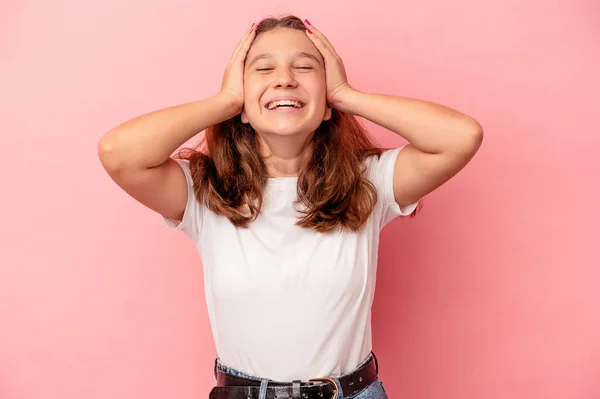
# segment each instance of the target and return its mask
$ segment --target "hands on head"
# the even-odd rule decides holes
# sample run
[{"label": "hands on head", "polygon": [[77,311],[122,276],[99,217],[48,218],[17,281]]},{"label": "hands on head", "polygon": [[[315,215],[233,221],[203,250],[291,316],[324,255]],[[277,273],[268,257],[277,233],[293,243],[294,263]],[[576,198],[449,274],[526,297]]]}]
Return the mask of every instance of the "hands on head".
[{"label": "hands on head", "polygon": [[[325,75],[327,92],[326,97],[327,103],[331,108],[336,108],[336,105],[343,101],[343,97],[348,93],[354,90],[348,82],[347,76],[343,62],[331,43],[321,32],[306,20],[304,20],[305,28],[305,34],[321,55],[323,59],[325,68]],[[237,45],[227,66],[224,75],[222,83],[221,94],[225,95],[230,97],[240,113],[244,106],[244,72],[246,59],[253,43],[256,37],[257,24],[252,24],[251,28],[247,31]]]}]

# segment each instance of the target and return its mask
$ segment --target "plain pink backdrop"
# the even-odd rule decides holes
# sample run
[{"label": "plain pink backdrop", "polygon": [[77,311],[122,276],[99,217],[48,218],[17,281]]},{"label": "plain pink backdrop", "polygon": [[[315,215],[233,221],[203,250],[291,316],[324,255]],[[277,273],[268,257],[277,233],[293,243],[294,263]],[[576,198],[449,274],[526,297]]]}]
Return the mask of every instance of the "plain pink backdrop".
[{"label": "plain pink backdrop", "polygon": [[[212,366],[215,353],[205,305],[201,264],[192,244],[183,234],[168,232],[159,216],[130,199],[105,174],[95,153],[99,136],[117,124],[145,112],[210,96],[218,92],[224,68],[240,36],[260,17],[293,13],[308,19],[329,37],[345,62],[351,83],[360,90],[415,97],[445,104],[474,116],[484,127],[485,141],[471,164],[452,181],[427,197],[423,213],[416,220],[396,220],[382,232],[380,271],[374,309],[374,348],[380,360],[381,375],[391,399],[596,399],[600,397],[600,244],[599,179],[600,5],[595,1],[494,1],[309,1],[289,3],[265,1],[79,1],[3,0],[0,13],[2,226],[0,232],[0,399],[204,398],[213,384]],[[399,146],[405,142],[392,132],[367,124],[383,146]]]}]

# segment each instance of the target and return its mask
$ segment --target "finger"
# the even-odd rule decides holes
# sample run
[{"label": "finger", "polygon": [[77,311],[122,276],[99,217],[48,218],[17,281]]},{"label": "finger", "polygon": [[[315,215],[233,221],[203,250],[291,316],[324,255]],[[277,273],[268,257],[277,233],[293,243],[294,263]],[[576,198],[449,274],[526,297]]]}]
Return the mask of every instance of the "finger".
[{"label": "finger", "polygon": [[337,58],[337,54],[330,49],[321,38],[317,36],[313,33],[306,32],[306,34],[315,46],[322,56],[324,60],[326,65],[328,64]]},{"label": "finger", "polygon": [[[242,38],[238,44],[231,58],[231,63],[239,59],[240,55],[247,51],[251,44],[254,39],[256,33],[255,24],[253,24],[251,28]],[[244,56],[245,58],[245,53]]]},{"label": "finger", "polygon": [[232,59],[236,56],[246,39],[250,33],[252,29],[246,32],[238,42],[233,52],[232,53]]},{"label": "finger", "polygon": [[306,20],[304,22],[306,26],[310,33],[307,31],[308,36],[313,39],[313,42],[321,42],[322,46],[328,50],[334,57],[339,57],[333,46],[330,41],[326,37],[326,36],[315,27]]},{"label": "finger", "polygon": [[245,33],[245,34],[239,42],[235,49],[231,58],[232,62],[239,57],[240,53],[244,52],[244,58],[254,38],[256,33],[255,24],[253,24],[250,30]]},{"label": "finger", "polygon": [[251,32],[250,33],[246,40],[240,49],[238,53],[235,61],[244,64],[246,60],[249,50],[256,36],[255,30]]}]

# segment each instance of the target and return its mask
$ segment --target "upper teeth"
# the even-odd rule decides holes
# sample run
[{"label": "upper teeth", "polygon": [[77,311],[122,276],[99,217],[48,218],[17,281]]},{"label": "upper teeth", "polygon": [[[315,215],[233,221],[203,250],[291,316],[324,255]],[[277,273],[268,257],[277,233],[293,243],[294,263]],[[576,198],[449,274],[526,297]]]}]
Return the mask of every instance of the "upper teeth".
[{"label": "upper teeth", "polygon": [[275,101],[268,103],[266,107],[271,110],[279,106],[285,105],[289,106],[293,106],[296,108],[302,108],[303,104],[300,102],[292,100],[278,100],[280,101]]}]

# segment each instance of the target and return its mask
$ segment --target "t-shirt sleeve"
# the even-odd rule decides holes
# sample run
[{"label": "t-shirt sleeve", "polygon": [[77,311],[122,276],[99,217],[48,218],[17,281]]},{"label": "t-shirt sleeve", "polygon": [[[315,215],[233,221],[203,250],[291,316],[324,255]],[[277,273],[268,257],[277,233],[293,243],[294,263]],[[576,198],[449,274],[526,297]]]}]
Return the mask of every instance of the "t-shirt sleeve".
[{"label": "t-shirt sleeve", "polygon": [[405,146],[396,148],[384,150],[380,158],[374,156],[371,165],[371,180],[377,189],[379,200],[376,210],[379,214],[380,229],[395,218],[399,216],[409,216],[417,207],[420,200],[418,200],[412,204],[401,208],[395,200],[394,191],[394,175],[395,163],[398,155]]},{"label": "t-shirt sleeve", "polygon": [[197,241],[202,220],[202,209],[196,197],[193,184],[193,180],[188,160],[175,159],[182,169],[185,175],[187,184],[187,201],[183,217],[181,221],[164,216],[163,217],[167,227],[172,230],[178,230],[182,231],[195,242]]}]

